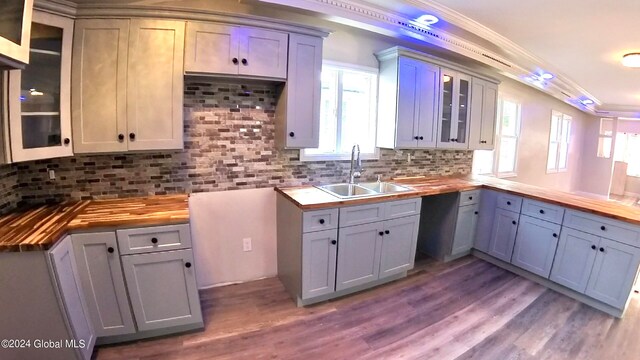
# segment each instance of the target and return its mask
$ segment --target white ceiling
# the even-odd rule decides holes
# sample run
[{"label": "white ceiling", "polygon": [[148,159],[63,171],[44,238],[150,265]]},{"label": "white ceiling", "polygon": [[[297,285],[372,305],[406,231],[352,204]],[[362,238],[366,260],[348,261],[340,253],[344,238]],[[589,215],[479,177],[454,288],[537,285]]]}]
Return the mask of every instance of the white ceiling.
[{"label": "white ceiling", "polygon": [[[623,67],[620,62],[623,54],[630,52],[640,52],[640,32],[638,28],[640,16],[640,0],[517,0],[482,0],[478,1],[462,0],[434,0],[439,3],[479,23],[505,37],[547,63],[551,68],[572,80],[603,103],[601,109],[620,109],[628,107],[636,111],[640,111],[640,70]],[[406,14],[412,7],[420,8],[419,1],[394,1],[383,2]]]}]

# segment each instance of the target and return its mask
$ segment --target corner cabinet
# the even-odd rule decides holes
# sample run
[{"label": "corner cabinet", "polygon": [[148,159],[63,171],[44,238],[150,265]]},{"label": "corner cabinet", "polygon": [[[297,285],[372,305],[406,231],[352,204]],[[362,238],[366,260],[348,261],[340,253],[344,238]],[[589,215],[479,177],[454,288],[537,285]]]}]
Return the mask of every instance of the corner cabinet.
[{"label": "corner cabinet", "polygon": [[149,150],[183,149],[183,60],[185,23],[180,21],[136,19],[84,19],[76,21],[73,51],[72,76],[72,121],[74,136],[74,146],[76,153],[92,153]]},{"label": "corner cabinet", "polygon": [[471,98],[469,128],[469,150],[493,150],[495,146],[496,127],[497,119],[498,89],[498,85],[478,78],[472,78]]}]

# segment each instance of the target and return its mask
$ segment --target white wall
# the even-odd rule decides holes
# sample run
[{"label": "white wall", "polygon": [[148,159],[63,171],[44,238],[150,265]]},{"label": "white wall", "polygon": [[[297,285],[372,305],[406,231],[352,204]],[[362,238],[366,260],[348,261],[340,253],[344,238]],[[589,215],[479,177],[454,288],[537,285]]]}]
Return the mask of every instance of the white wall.
[{"label": "white wall", "polygon": [[[510,180],[568,192],[578,190],[582,164],[581,160],[582,146],[585,128],[595,121],[594,117],[588,115],[554,98],[539,91],[510,79],[504,78],[499,87],[499,93],[503,93],[520,101],[522,105],[521,129],[519,142],[517,166],[517,177],[507,178]],[[552,110],[556,110],[572,116],[571,137],[568,166],[568,171],[564,172],[547,174],[546,169]]]}]

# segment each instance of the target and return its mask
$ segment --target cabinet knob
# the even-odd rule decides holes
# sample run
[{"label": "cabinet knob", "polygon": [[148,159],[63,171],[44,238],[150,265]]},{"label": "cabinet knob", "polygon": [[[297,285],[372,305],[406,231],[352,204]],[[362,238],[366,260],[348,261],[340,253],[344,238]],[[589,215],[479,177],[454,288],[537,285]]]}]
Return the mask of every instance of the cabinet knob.
[{"label": "cabinet knob", "polygon": [[603,227],[602,225],[600,229],[603,231],[607,230],[606,229],[606,228],[603,224]]},{"label": "cabinet knob", "polygon": [[601,248],[600,246],[599,251],[604,253],[605,251],[605,250],[602,246]]},{"label": "cabinet knob", "polygon": [[238,62],[238,58],[233,58],[232,60],[233,64],[237,65],[239,61]]},{"label": "cabinet knob", "polygon": [[591,249],[596,250],[597,246],[596,248],[596,245],[592,245],[591,248]]},{"label": "cabinet knob", "polygon": [[469,200],[473,200],[473,196],[469,196],[468,198]]},{"label": "cabinet knob", "polygon": [[158,239],[154,237],[151,239],[151,241],[153,244],[157,244],[158,243]]},{"label": "cabinet knob", "polygon": [[190,262],[186,262],[185,265],[186,268],[190,268],[192,265]]},{"label": "cabinet knob", "polygon": [[458,142],[458,139],[457,138],[452,140],[455,142]]},{"label": "cabinet knob", "polygon": [[511,205],[511,202],[509,201],[507,201],[507,205]]},{"label": "cabinet knob", "polygon": [[108,253],[114,253],[114,251],[115,251],[113,247],[108,247],[107,249]]},{"label": "cabinet knob", "polygon": [[558,237],[558,234],[557,233],[553,233],[553,237],[556,238]]},{"label": "cabinet knob", "polygon": [[325,222],[325,220],[324,219],[320,219],[319,222],[320,224],[324,224]]},{"label": "cabinet knob", "polygon": [[248,62],[247,59],[243,58],[241,62],[242,62],[242,64],[246,66],[247,64],[248,66]]},{"label": "cabinet knob", "polygon": [[385,234],[390,234],[390,231],[389,230],[385,230]]},{"label": "cabinet knob", "polygon": [[416,140],[419,140],[421,138],[418,136],[414,136],[415,141]]},{"label": "cabinet knob", "polygon": [[379,233],[379,236],[383,236],[384,234],[383,230],[382,232],[381,230]]},{"label": "cabinet knob", "polygon": [[421,136],[420,135],[419,140],[424,140],[424,138],[425,137]]},{"label": "cabinet knob", "polygon": [[290,132],[289,135],[290,137],[294,137],[295,133],[294,132]]},{"label": "cabinet knob", "polygon": [[480,213],[477,211],[475,211],[474,214],[477,215]]},{"label": "cabinet knob", "polygon": [[514,220],[513,222],[512,220],[512,224],[515,225],[518,223]]},{"label": "cabinet knob", "polygon": [[65,145],[69,145],[70,144],[70,140],[69,138],[65,138],[63,142],[64,142]]},{"label": "cabinet knob", "polygon": [[136,133],[130,133],[129,136],[130,140],[135,140],[136,135],[134,134]]},{"label": "cabinet knob", "polygon": [[331,244],[334,245],[338,244],[337,243],[337,240],[331,240]]},{"label": "cabinet knob", "polygon": [[121,142],[124,140],[125,136],[123,134],[119,134],[118,136],[118,140]]},{"label": "cabinet knob", "polygon": [[540,211],[539,209],[539,213],[541,214],[545,214],[545,211],[541,209]]}]

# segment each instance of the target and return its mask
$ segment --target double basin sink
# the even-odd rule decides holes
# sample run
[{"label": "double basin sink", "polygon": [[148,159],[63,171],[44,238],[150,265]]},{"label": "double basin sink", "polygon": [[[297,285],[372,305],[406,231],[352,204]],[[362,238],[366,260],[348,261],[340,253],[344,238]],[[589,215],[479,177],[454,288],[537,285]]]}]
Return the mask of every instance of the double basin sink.
[{"label": "double basin sink", "polygon": [[410,191],[410,188],[386,182],[366,182],[368,183],[351,184],[345,183],[324,185],[316,187],[336,197],[344,199],[382,195],[401,192]]}]

